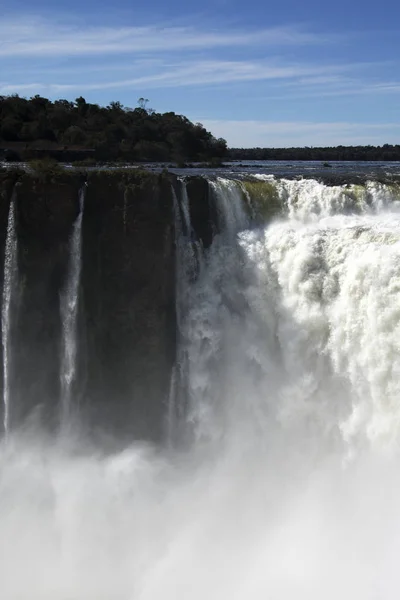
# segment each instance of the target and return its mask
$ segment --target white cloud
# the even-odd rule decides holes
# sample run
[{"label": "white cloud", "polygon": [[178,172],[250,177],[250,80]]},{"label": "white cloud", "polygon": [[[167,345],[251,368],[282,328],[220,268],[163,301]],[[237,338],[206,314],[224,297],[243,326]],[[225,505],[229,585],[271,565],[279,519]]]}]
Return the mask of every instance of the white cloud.
[{"label": "white cloud", "polygon": [[[322,109],[325,96],[378,95],[382,97],[400,93],[400,83],[391,79],[395,64],[371,62],[335,62],[336,46],[332,46],[330,54],[313,47],[300,54],[301,46],[330,43],[334,40],[349,41],[350,35],[335,36],[311,32],[296,26],[261,28],[257,30],[242,29],[206,28],[200,22],[197,27],[147,26],[84,26],[79,22],[48,20],[36,17],[3,17],[0,22],[0,94],[44,95],[51,97],[70,97],[91,92],[91,99],[104,100],[108,90],[125,101],[131,90],[169,90],[167,96],[173,96],[171,89],[176,88],[180,98],[189,97],[189,104],[184,112],[190,112],[191,92],[183,89],[190,87],[207,88],[217,99],[218,111],[229,104],[233,87],[245,97],[251,93],[261,107],[265,98],[271,118],[278,107],[279,115],[292,113],[293,103],[302,98],[313,98],[313,103],[301,103],[307,119],[319,114],[335,115]],[[390,130],[358,127],[357,131],[349,129],[349,123],[319,124],[317,130],[312,123],[289,124],[286,132],[284,123],[237,121],[216,121],[210,128],[217,131],[233,145],[292,145],[340,143],[355,136],[361,142],[377,143],[379,137]],[[244,106],[238,109],[238,118],[248,116]],[[286,102],[290,103],[291,113],[280,111]],[[254,116],[263,118],[262,107]]]},{"label": "white cloud", "polygon": [[378,145],[386,143],[398,143],[400,136],[400,123],[372,123],[332,122],[287,122],[255,121],[203,120],[199,117],[192,120],[203,122],[204,126],[212,131],[215,136],[226,138],[230,147],[283,147],[326,146],[367,144]]},{"label": "white cloud", "polygon": [[[32,89],[36,89],[42,93],[55,94],[78,90],[85,92],[94,90],[123,89],[139,86],[148,88],[182,87],[200,85],[218,85],[239,82],[262,81],[278,81],[280,86],[289,85],[308,86],[308,78],[316,81],[320,77],[327,80],[330,74],[355,68],[358,65],[333,65],[279,64],[275,62],[260,61],[198,60],[188,58],[183,62],[174,63],[159,61],[153,65],[154,72],[147,75],[137,75],[130,78],[116,79],[113,67],[105,68],[100,81],[88,81],[88,77],[84,82],[79,79],[70,83],[50,83],[38,82],[34,83],[26,82],[10,84],[0,82],[0,93],[6,94],[14,92],[23,93]],[[341,82],[341,77],[332,75],[331,80]],[[132,71],[143,66],[132,63],[131,67]]]},{"label": "white cloud", "polygon": [[[376,82],[358,77],[348,77],[339,75],[335,77],[322,77],[320,82],[318,77],[300,79],[295,82],[291,81],[286,82],[284,86],[296,86],[295,98],[319,98],[335,96],[346,96],[378,94],[396,94],[400,92],[400,82],[392,81],[384,81]],[[274,100],[287,98],[286,95],[273,96]],[[371,62],[370,66],[380,66]]]},{"label": "white cloud", "polygon": [[19,16],[15,18],[3,18],[0,23],[0,57],[65,56],[81,56],[149,52],[164,52],[191,49],[206,49],[222,47],[261,46],[285,46],[328,43],[338,37],[307,32],[295,27],[277,27],[261,29],[256,31],[224,30],[218,29],[203,31],[188,27],[165,27],[161,26],[121,27],[67,26],[34,17],[24,19]]}]

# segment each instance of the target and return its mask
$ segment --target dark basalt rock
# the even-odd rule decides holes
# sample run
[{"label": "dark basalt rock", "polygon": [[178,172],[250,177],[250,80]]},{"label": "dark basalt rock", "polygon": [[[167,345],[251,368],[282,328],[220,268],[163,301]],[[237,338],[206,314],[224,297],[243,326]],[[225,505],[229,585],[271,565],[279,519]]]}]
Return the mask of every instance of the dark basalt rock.
[{"label": "dark basalt rock", "polygon": [[[3,297],[4,269],[4,264],[5,250],[7,231],[9,207],[10,203],[17,179],[17,171],[2,169],[0,171],[0,304]],[[0,391],[2,394],[3,384],[3,369],[0,369]],[[3,362],[3,348],[1,343],[0,345],[0,357],[1,365]],[[3,406],[1,404],[0,413],[0,419],[2,416]]]},{"label": "dark basalt rock", "polygon": [[189,202],[189,209],[191,217],[191,224],[196,237],[201,241],[204,248],[208,248],[212,241],[215,231],[215,225],[217,221],[214,209],[210,197],[210,190],[208,182],[204,177],[195,177],[187,178],[186,182]]},{"label": "dark basalt rock", "polygon": [[14,299],[14,329],[12,333],[12,364],[16,367],[10,384],[13,391],[11,418],[11,425],[20,424],[33,408],[42,412],[42,421],[52,426],[57,418],[60,386],[59,373],[61,341],[60,294],[65,283],[69,258],[69,240],[73,223],[79,211],[78,191],[82,183],[79,177],[58,176],[54,181],[45,181],[25,172],[16,183],[16,224],[18,244],[18,284]]},{"label": "dark basalt rock", "polygon": [[175,356],[175,322],[174,223],[171,181],[168,176],[139,172],[99,172],[89,175],[83,222],[81,323],[86,322],[86,346],[81,344],[86,356],[86,408],[90,414],[90,422],[118,431],[122,435],[159,439],[162,433],[171,370]]},{"label": "dark basalt rock", "polygon": [[[18,280],[12,304],[11,363],[13,368],[10,381],[12,393],[11,426],[15,428],[36,415],[52,431],[57,429],[59,418],[62,330],[60,298],[66,284],[70,254],[70,239],[74,223],[79,213],[79,190],[85,185],[85,200],[82,227],[81,269],[79,298],[77,375],[74,393],[74,408],[79,408],[81,421],[95,432],[118,434],[119,438],[160,440],[163,435],[171,372],[176,352],[175,285],[175,227],[172,187],[179,188],[175,175],[130,169],[80,171],[63,169],[52,164],[39,163],[31,169],[0,169],[0,285],[2,281],[9,204],[14,190],[16,206],[16,226],[18,242]],[[195,237],[206,247],[211,244],[215,223],[207,179],[194,177],[187,180],[192,225]]]}]

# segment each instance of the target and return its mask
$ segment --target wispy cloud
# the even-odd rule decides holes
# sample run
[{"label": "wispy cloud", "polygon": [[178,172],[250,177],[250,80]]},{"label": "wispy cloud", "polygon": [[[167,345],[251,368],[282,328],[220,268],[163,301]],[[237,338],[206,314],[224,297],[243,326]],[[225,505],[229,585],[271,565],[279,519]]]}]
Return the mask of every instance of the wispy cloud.
[{"label": "wispy cloud", "polygon": [[37,18],[23,19],[19,18],[3,19],[0,23],[0,57],[65,56],[97,55],[115,53],[120,54],[127,53],[171,51],[205,49],[224,47],[257,46],[292,46],[327,43],[337,40],[337,36],[332,36],[309,32],[293,26],[266,28],[255,31],[224,30],[218,29],[208,31],[195,29],[191,27],[172,27],[152,26],[130,27],[82,27],[74,25],[67,26]]},{"label": "wispy cloud", "polygon": [[[127,88],[135,86],[143,86],[147,88],[182,87],[197,85],[218,85],[237,82],[280,80],[295,80],[299,78],[316,76],[320,74],[339,71],[348,68],[335,65],[325,66],[318,66],[303,64],[279,64],[263,61],[246,61],[186,60],[185,62],[171,63],[164,62],[157,64],[157,70],[154,74],[122,79],[115,79],[98,81],[70,83],[16,83],[11,86],[6,84],[0,85],[0,90],[4,95],[12,90],[20,92],[28,91],[34,87],[53,93],[60,93],[74,90],[78,88],[83,91]],[[135,65],[131,65],[133,70]]]},{"label": "wispy cloud", "polygon": [[295,99],[316,97],[320,98],[332,96],[347,96],[386,93],[396,93],[400,91],[400,81],[376,79],[378,74],[389,67],[392,71],[396,66],[392,60],[384,61],[366,61],[333,65],[314,65],[314,72],[303,73],[299,69],[297,77],[289,78],[285,81],[279,83],[279,91],[284,93],[268,96],[276,100],[287,99],[289,93]]},{"label": "wispy cloud", "polygon": [[295,121],[287,122],[259,121],[245,120],[241,121],[221,120],[202,120],[196,116],[195,120],[200,121],[216,135],[225,138],[231,147],[281,147],[332,146],[342,144],[373,144],[380,145],[386,143],[398,143],[400,135],[400,123],[372,123]]},{"label": "wispy cloud", "polygon": [[[134,26],[86,25],[76,17],[45,19],[41,17],[15,15],[2,18],[0,22],[0,94],[44,95],[52,98],[59,97],[73,98],[82,94],[101,104],[109,102],[111,96],[129,104],[133,93],[150,95],[158,110],[182,110],[185,114],[198,112],[200,97],[205,98],[204,123],[216,134],[227,138],[230,145],[320,145],[340,143],[380,143],[395,141],[400,132],[398,124],[364,125],[350,123],[352,118],[368,120],[366,99],[376,98],[375,104],[388,106],[387,119],[393,121],[396,110],[394,98],[400,93],[400,82],[395,79],[397,68],[395,55],[379,54],[379,63],[372,52],[362,52],[363,60],[359,60],[358,39],[345,32],[336,35],[296,25],[227,28],[224,23],[207,24],[198,19],[195,25],[182,26],[157,24]],[[217,116],[231,115],[238,120],[209,120]],[[366,106],[363,117],[359,112],[358,99]],[[251,107],[253,117],[261,120],[246,121]],[[296,121],[300,110],[304,121]],[[270,121],[262,120],[267,113]]]},{"label": "wispy cloud", "polygon": [[[310,32],[299,26],[286,26],[248,30],[232,30],[185,27],[164,27],[160,25],[133,27],[84,26],[75,22],[68,25],[62,22],[35,17],[18,17],[3,18],[0,23],[0,69],[3,73],[3,79],[0,83],[0,93],[45,93],[51,95],[78,91],[82,92],[127,89],[137,86],[148,89],[196,86],[215,86],[243,82],[279,82],[280,89],[270,90],[276,99],[281,95],[285,98],[285,87],[292,87],[297,97],[350,94],[365,88],[365,83],[350,75],[370,67],[371,63],[326,64],[318,60],[318,53],[311,52],[312,58],[304,62],[293,62],[293,48],[338,41],[338,36]],[[370,91],[391,93],[399,91],[397,82],[378,82]],[[258,55],[257,59],[232,60],[232,52],[240,52],[245,56]],[[290,60],[284,58],[284,47],[289,47]],[[26,79],[18,79],[18,73],[25,73]],[[127,75],[121,78],[122,70]],[[81,71],[84,63],[84,77]]]}]

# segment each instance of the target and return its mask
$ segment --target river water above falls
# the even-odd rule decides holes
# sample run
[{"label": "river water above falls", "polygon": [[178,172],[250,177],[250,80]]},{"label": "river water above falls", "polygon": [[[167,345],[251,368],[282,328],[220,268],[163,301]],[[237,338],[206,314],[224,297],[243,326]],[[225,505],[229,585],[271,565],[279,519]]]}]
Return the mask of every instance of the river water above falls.
[{"label": "river water above falls", "polygon": [[[183,176],[170,184],[174,263],[171,273],[175,303],[175,346],[166,394],[160,398],[164,435],[155,443],[136,433],[116,445],[86,434],[92,412],[78,410],[85,393],[96,397],[83,366],[92,360],[91,334],[99,345],[98,316],[104,328],[118,307],[102,300],[102,312],[83,311],[91,299],[90,290],[81,298],[86,273],[88,238],[92,234],[91,187],[77,187],[77,203],[65,249],[67,257],[59,311],[60,326],[59,395],[55,404],[67,426],[60,435],[48,431],[37,418],[14,419],[20,401],[18,369],[20,354],[13,334],[24,307],[24,282],[15,261],[18,233],[13,204],[7,232],[6,287],[3,296],[3,347],[7,434],[0,443],[0,597],[5,600],[321,600],[391,600],[399,594],[400,507],[400,186],[393,179],[327,186],[321,180],[280,178],[264,172],[245,177],[211,176],[205,183],[211,235],[197,224],[203,206],[195,205],[193,182]],[[111,217],[120,220],[120,236],[129,234],[130,187]],[[108,389],[120,387],[97,357]],[[109,413],[124,410],[111,394],[107,397]],[[123,413],[134,429],[135,411]],[[117,277],[112,283],[117,295],[121,284]],[[144,386],[137,401],[147,399]],[[131,329],[133,347],[137,329]],[[18,203],[18,188],[11,201]]]}]

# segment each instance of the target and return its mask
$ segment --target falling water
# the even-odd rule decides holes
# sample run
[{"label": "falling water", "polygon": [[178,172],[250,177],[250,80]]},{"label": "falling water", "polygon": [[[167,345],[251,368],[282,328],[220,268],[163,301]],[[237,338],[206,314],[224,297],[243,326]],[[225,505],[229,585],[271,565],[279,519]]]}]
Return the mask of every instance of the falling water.
[{"label": "falling water", "polygon": [[79,291],[81,263],[82,223],[86,188],[86,184],[79,190],[79,213],[73,225],[73,229],[70,241],[69,252],[69,261],[66,285],[62,295],[60,304],[63,336],[62,341],[61,380],[61,423],[63,426],[67,424],[70,416],[73,385],[75,381],[77,368],[76,362],[77,352],[77,321],[79,302]]},{"label": "falling water", "polygon": [[[400,385],[400,194],[379,184],[328,187],[318,182],[260,181],[264,188],[239,185],[219,179],[210,184],[219,215],[219,231],[194,272],[190,220],[182,187],[175,203],[177,255],[177,304],[180,374],[174,381],[186,400],[182,418],[192,443],[167,449],[134,443],[121,451],[105,452],[70,437],[50,446],[47,440],[20,439],[0,451],[0,595],[6,599],[77,600],[219,600],[226,597],[238,600],[321,600],[391,600],[398,597],[400,586],[398,559],[400,548]],[[257,210],[272,197],[277,216],[253,228],[246,216],[248,202]]]},{"label": "falling water", "polygon": [[3,422],[4,432],[7,437],[10,430],[10,360],[11,343],[10,336],[12,315],[11,311],[18,271],[17,254],[17,238],[15,224],[15,206],[16,196],[14,191],[11,199],[9,209],[5,250],[4,267],[3,297],[2,304],[2,337],[3,359]]},{"label": "falling water", "polygon": [[187,363],[187,357],[183,341],[184,333],[184,322],[191,303],[191,283],[200,273],[202,261],[202,249],[200,244],[194,237],[191,223],[188,194],[185,180],[181,179],[179,183],[179,200],[174,189],[172,188],[174,204],[175,228],[175,262],[177,341],[177,357],[172,373],[168,404],[168,413],[167,417],[168,427],[168,438],[171,443],[178,436],[178,432],[185,410],[186,401],[181,392],[184,387],[185,374]]},{"label": "falling water", "polygon": [[214,195],[219,223],[221,230],[227,235],[233,236],[238,230],[245,229],[248,225],[248,218],[246,213],[244,201],[245,195],[242,188],[238,182],[222,178],[218,178],[209,182]]},{"label": "falling water", "polygon": [[[203,267],[189,289],[190,302],[187,304],[185,318],[181,320],[181,334],[179,352],[185,357],[184,366],[184,379],[186,406],[186,424],[197,441],[219,439],[221,435],[219,425],[224,416],[221,412],[221,398],[224,393],[223,386],[223,364],[226,359],[224,348],[225,334],[230,330],[233,339],[237,324],[240,320],[240,315],[246,303],[241,292],[242,252],[238,242],[237,233],[248,225],[248,219],[245,209],[245,199],[241,188],[236,182],[219,178],[209,181],[212,198],[214,202],[219,223],[219,233],[215,238],[212,246],[205,254]],[[240,341],[234,341],[234,347],[240,346]]]}]

